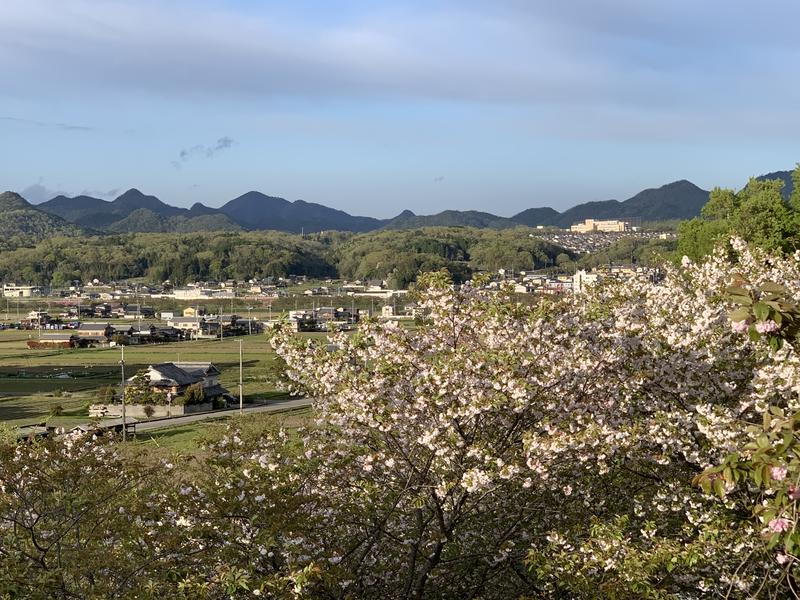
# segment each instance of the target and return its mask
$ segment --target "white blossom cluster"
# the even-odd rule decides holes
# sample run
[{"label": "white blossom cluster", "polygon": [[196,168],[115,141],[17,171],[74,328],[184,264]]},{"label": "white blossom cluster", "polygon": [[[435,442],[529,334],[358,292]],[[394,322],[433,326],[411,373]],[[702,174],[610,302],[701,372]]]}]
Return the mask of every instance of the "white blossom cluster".
[{"label": "white blossom cluster", "polygon": [[[489,565],[486,570],[473,569],[475,577],[491,578],[504,571],[506,579],[515,579],[513,563],[526,555],[545,556],[550,550],[550,535],[568,541],[571,557],[546,576],[556,582],[568,572],[590,585],[599,567],[631,585],[630,562],[649,548],[667,547],[681,564],[672,566],[664,587],[702,597],[704,586],[739,566],[736,585],[770,576],[770,563],[752,559],[760,541],[754,531],[725,531],[725,519],[738,508],[733,500],[711,500],[691,484],[693,477],[749,441],[747,422],[759,422],[767,405],[779,401],[791,408],[796,405],[800,371],[796,355],[788,346],[776,353],[733,330],[724,291],[741,272],[754,287],[765,282],[780,283],[800,295],[800,265],[796,259],[768,256],[733,239],[734,258],[722,247],[706,262],[667,268],[666,280],[655,283],[644,277],[596,288],[588,294],[523,306],[507,295],[465,286],[456,292],[445,286],[428,290],[421,305],[429,316],[429,325],[418,331],[372,323],[356,335],[332,335],[333,351],[285,336],[275,342],[297,387],[317,397],[318,425],[304,437],[304,452],[320,462],[311,492],[329,498],[334,506],[379,505],[380,531],[368,536],[368,519],[358,521],[342,535],[364,534],[364,552],[382,566],[372,571],[394,580],[405,568],[413,581],[448,576],[442,555],[445,551]],[[616,543],[586,534],[595,520],[624,536]],[[659,580],[667,567],[655,553],[653,571],[639,576]],[[409,545],[426,559],[409,562]],[[714,540],[698,559],[695,555],[710,537]],[[479,585],[466,576],[463,585]]]}]

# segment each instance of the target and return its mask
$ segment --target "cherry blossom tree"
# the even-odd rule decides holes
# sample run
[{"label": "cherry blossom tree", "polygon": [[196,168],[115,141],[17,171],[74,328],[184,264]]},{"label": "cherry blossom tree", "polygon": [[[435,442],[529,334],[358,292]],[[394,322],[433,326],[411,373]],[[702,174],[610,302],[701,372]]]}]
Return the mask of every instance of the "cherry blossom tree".
[{"label": "cherry blossom tree", "polygon": [[[795,348],[800,282],[800,256],[769,255],[734,239],[703,262],[667,266],[664,280],[654,282],[644,275],[621,282],[605,282],[580,295],[540,299],[523,305],[510,289],[488,290],[479,279],[456,289],[441,273],[420,278],[419,305],[426,315],[417,329],[371,320],[354,334],[332,333],[327,340],[309,340],[281,330],[273,340],[293,390],[314,396],[314,421],[297,433],[234,421],[226,433],[209,443],[194,469],[177,474],[163,464],[133,463],[118,456],[113,443],[77,437],[6,448],[0,471],[0,564],[7,581],[22,582],[33,573],[67,596],[102,597],[109,590],[153,589],[153,595],[185,597],[376,598],[643,598],[788,597],[795,590],[797,501],[800,496],[800,453],[796,433],[800,419],[800,365]],[[40,515],[72,515],[77,505],[82,522],[97,518],[100,529],[71,527],[70,521]],[[57,564],[39,547],[44,539],[62,540]]]},{"label": "cherry blossom tree", "polygon": [[734,254],[722,247],[706,262],[667,269],[666,280],[656,284],[644,277],[595,289],[589,294],[523,306],[509,293],[492,293],[470,284],[455,292],[444,280],[429,279],[421,306],[428,312],[428,325],[420,332],[374,322],[354,336],[332,336],[333,350],[285,335],[276,342],[296,385],[317,397],[318,422],[303,439],[305,456],[318,463],[308,492],[331,501],[325,510],[347,518],[331,520],[330,537],[308,540],[320,563],[334,563],[354,594],[407,597],[442,596],[448,589],[465,596],[577,593],[599,597],[637,597],[641,594],[702,595],[729,586],[740,594],[775,576],[775,567],[761,547],[757,523],[740,518],[749,501],[707,497],[692,481],[747,439],[741,419],[754,409],[753,394],[763,376],[763,357],[730,325],[725,289],[732,284],[732,268],[747,272],[752,281],[799,281],[796,261],[767,258],[735,241]]}]

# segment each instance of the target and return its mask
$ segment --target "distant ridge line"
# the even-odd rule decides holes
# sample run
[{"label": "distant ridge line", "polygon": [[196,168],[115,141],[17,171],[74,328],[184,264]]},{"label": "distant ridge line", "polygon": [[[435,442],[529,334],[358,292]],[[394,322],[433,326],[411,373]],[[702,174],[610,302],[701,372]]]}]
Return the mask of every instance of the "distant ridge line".
[{"label": "distant ridge line", "polygon": [[[214,208],[196,202],[191,208],[174,207],[133,187],[111,201],[83,195],[74,197],[59,196],[35,206],[25,202],[27,210],[49,214],[77,227],[100,232],[176,232],[235,230],[275,230],[293,233],[311,233],[333,230],[363,232],[385,229],[410,229],[433,226],[463,226],[500,229],[521,226],[552,226],[564,228],[588,218],[603,219],[637,219],[641,221],[658,221],[694,218],[707,201],[709,193],[687,180],[680,180],[655,188],[648,188],[623,201],[613,200],[585,202],[560,212],[550,207],[528,208],[508,218],[481,211],[446,210],[433,215],[418,215],[409,210],[402,210],[395,218],[385,219],[352,215],[344,211],[303,200],[291,201],[252,190]],[[760,177],[791,182],[790,171],[777,171]]]}]

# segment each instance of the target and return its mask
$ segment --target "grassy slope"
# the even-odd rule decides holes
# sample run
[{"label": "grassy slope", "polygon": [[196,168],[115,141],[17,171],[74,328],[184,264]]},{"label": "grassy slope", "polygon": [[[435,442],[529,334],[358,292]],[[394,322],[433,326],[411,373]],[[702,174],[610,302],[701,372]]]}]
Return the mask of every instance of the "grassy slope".
[{"label": "grassy slope", "polygon": [[[238,417],[234,415],[228,418],[190,424],[156,431],[137,434],[135,444],[141,447],[158,451],[175,451],[187,453],[197,453],[200,448],[200,444],[203,439],[213,437],[220,434],[228,425],[237,421]],[[309,424],[312,413],[311,409],[307,407],[300,409],[288,410],[284,412],[258,415],[248,415],[246,418],[249,426],[256,427],[284,427],[292,434],[299,428]]]}]

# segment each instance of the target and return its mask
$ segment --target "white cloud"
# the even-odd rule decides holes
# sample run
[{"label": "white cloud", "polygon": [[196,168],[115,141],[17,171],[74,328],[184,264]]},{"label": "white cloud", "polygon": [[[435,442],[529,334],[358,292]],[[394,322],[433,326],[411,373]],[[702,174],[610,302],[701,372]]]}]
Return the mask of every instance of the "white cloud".
[{"label": "white cloud", "polygon": [[40,178],[38,182],[27,187],[21,191],[20,195],[31,203],[34,204],[38,204],[51,199],[59,195],[66,195],[66,192],[50,189],[45,186],[43,178]]},{"label": "white cloud", "polygon": [[[518,0],[435,2],[400,9],[374,8],[332,21],[272,16],[267,8],[257,14],[236,12],[222,4],[184,0],[165,3],[152,0],[7,0],[0,4],[0,68],[6,74],[4,85],[17,94],[54,88],[77,97],[126,93],[191,102],[231,98],[260,99],[271,96],[297,98],[317,105],[328,100],[412,102],[429,101],[484,103],[524,110],[522,126],[582,131],[591,136],[602,135],[621,118],[621,127],[644,137],[668,129],[668,134],[677,136],[759,126],[758,113],[792,114],[800,97],[800,84],[789,74],[800,51],[800,39],[792,31],[800,15],[800,5],[786,0],[767,0],[757,6],[734,0],[647,2],[640,0]],[[206,151],[205,146],[184,151]]]}]

